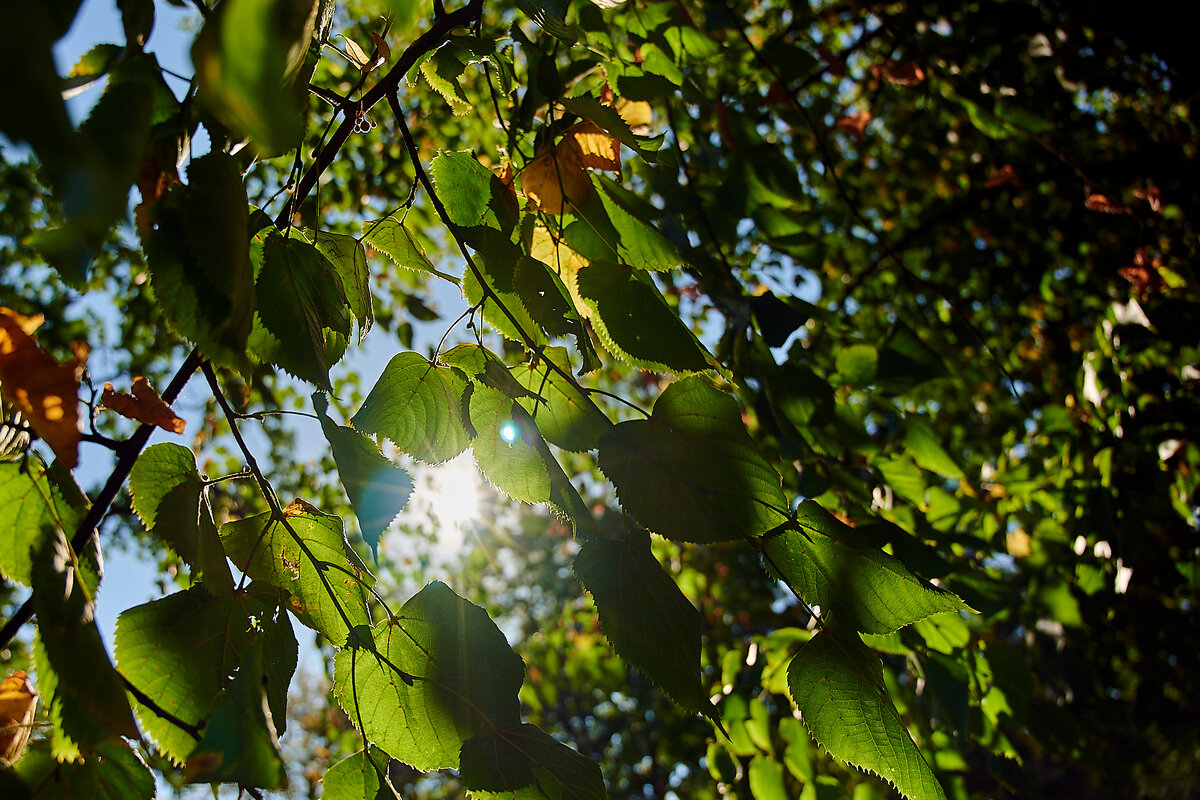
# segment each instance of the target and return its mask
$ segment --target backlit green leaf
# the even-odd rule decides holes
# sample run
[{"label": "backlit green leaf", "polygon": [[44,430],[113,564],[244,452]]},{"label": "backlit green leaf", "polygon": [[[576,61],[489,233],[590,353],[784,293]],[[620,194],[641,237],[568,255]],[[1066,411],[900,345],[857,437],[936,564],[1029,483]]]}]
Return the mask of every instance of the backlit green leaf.
[{"label": "backlit green leaf", "polygon": [[375,581],[345,540],[340,518],[324,514],[298,498],[284,510],[285,522],[272,519],[270,512],[227,523],[220,528],[220,536],[230,559],[248,576],[287,592],[289,608],[305,624],[339,646],[346,642],[350,630],[369,623],[364,588]]},{"label": "backlit green leaf", "polygon": [[866,541],[863,536],[822,509],[815,501],[807,500],[796,510],[796,521],[787,523],[763,537],[763,553],[769,570],[788,583],[805,603],[822,607],[822,614],[865,633],[878,634],[888,633],[940,612],[967,610],[966,604],[951,592],[936,587],[912,573],[898,559]]},{"label": "backlit green leaf", "polygon": [[12,768],[29,790],[29,800],[150,800],[156,796],[155,776],[149,770],[139,754],[122,740],[109,740],[101,744],[81,761],[60,763],[38,743],[34,742]]},{"label": "backlit green leaf", "polygon": [[545,502],[550,499],[550,477],[542,453],[544,446],[536,425],[526,412],[503,392],[477,383],[470,396],[470,416],[476,435],[472,442],[472,449],[476,462],[487,478],[498,488],[514,499],[532,503]]},{"label": "backlit green leaf", "polygon": [[209,589],[215,593],[232,591],[233,581],[196,466],[195,457],[187,448],[171,443],[159,443],[145,450],[135,463],[130,475],[130,490],[133,509],[147,528],[172,547],[194,569],[194,577],[205,582]]},{"label": "backlit green leaf", "polygon": [[527,724],[500,727],[492,733],[474,737],[463,744],[461,762],[462,781],[473,797],[482,800],[604,800],[608,797],[598,763],[559,742],[535,726]]},{"label": "backlit green leaf", "polygon": [[307,80],[298,80],[315,27],[317,6],[316,0],[232,0],[220,4],[209,17],[191,52],[200,86],[198,97],[200,102],[230,128],[252,139],[263,156],[279,155],[297,146],[303,134]]},{"label": "backlit green leaf", "polygon": [[486,227],[499,229],[507,234],[515,226],[517,215],[516,199],[509,188],[469,152],[440,152],[431,163],[430,170],[437,193],[453,223],[464,228]]},{"label": "backlit green leaf", "polygon": [[337,272],[326,258],[312,245],[294,238],[286,238],[274,230],[267,233],[263,250],[263,263],[256,285],[259,296],[270,300],[259,303],[258,312],[264,326],[288,353],[289,361],[303,366],[299,376],[326,390],[331,390],[328,378],[328,369],[332,362],[326,351],[326,331],[349,336],[351,325],[350,309]]},{"label": "backlit green leaf", "polygon": [[365,249],[360,241],[349,235],[318,231],[313,238],[313,245],[335,268],[351,312],[359,325],[359,342],[363,339],[374,323],[373,303],[370,287],[370,273],[367,262]]},{"label": "backlit green leaf", "polygon": [[578,290],[592,311],[591,322],[601,341],[616,356],[641,368],[677,372],[705,371],[709,365],[704,351],[691,332],[667,305],[656,288],[642,280],[628,267],[612,263],[595,262],[578,270]]},{"label": "backlit green leaf", "polygon": [[801,648],[788,669],[789,690],[814,739],[838,759],[881,776],[909,800],[944,800],[945,795],[928,764],[907,731],[884,685],[881,665],[877,657],[857,640],[822,631]]},{"label": "backlit green leaf", "polygon": [[342,708],[366,738],[393,756],[419,770],[458,768],[461,743],[474,736],[490,733],[498,727],[519,725],[520,719],[517,693],[524,679],[524,666],[484,610],[462,599],[441,582],[433,582],[406,603],[394,619],[381,621],[365,639],[365,626],[356,632],[356,640],[336,655],[334,692]]},{"label": "backlit green leaf", "polygon": [[237,164],[231,156],[211,152],[188,165],[189,185],[172,187],[151,210],[155,228],[142,232],[154,295],[171,330],[194,343],[208,359],[227,366],[239,367],[245,364],[247,341],[252,325],[255,296],[252,267],[247,246],[250,234],[245,191]]},{"label": "backlit green leaf", "polygon": [[0,573],[5,579],[26,585],[30,585],[31,550],[39,548],[44,540],[53,535],[54,530],[61,529],[73,535],[81,515],[78,507],[69,502],[52,478],[53,467],[48,471],[37,458],[32,457],[20,462],[0,462],[0,527],[5,533],[0,538]]},{"label": "backlit green leaf", "polygon": [[456,279],[437,270],[426,254],[424,249],[409,230],[404,225],[402,221],[394,217],[387,217],[379,220],[364,222],[362,226],[363,234],[362,241],[374,249],[384,254],[396,265],[406,269],[429,272],[452,281]]},{"label": "backlit green leaf", "polygon": [[229,685],[217,698],[204,728],[203,736],[187,759],[184,772],[190,782],[232,783],[269,789],[283,789],[287,783],[286,769],[279,752],[279,747],[265,691],[264,670],[264,649],[260,640],[253,638],[243,652],[237,671]]},{"label": "backlit green leaf", "polygon": [[672,269],[684,263],[668,239],[647,221],[657,210],[644,205],[629,192],[606,176],[596,175],[592,178],[609,220],[619,236],[616,248],[622,263],[638,269],[659,271]]},{"label": "backlit green leaf", "polygon": [[612,427],[611,421],[588,397],[559,373],[549,368],[546,362],[551,361],[565,373],[570,374],[567,350],[556,347],[542,350],[542,360],[521,365],[512,371],[512,376],[534,396],[519,397],[518,401],[534,418],[542,435],[551,443],[566,450],[580,452],[597,448],[602,435]]},{"label": "backlit green leaf", "polygon": [[387,777],[387,767],[391,757],[373,746],[369,753],[365,750],[353,754],[332,765],[325,773],[322,779],[323,789],[322,800],[395,800],[398,796]]},{"label": "backlit green leaf", "polygon": [[450,368],[436,365],[414,352],[403,352],[392,358],[351,422],[355,428],[369,434],[379,434],[393,441],[399,450],[427,463],[442,463],[461,453],[469,443],[468,433],[463,423],[463,397],[468,384],[461,374]]},{"label": "backlit green leaf", "polygon": [[648,676],[674,700],[689,711],[698,711],[715,720],[717,715],[700,680],[701,617],[699,613],[651,553],[649,535],[635,530],[627,532],[625,540],[585,543],[574,561],[574,570],[586,589],[593,595],[602,629],[621,657]]},{"label": "backlit green leaf", "polygon": [[[287,690],[297,663],[297,644],[287,617],[279,608],[274,593],[264,585],[252,584],[249,590],[215,596],[200,585],[124,611],[117,620],[114,653],[123,676],[159,706],[181,720],[195,726],[207,718],[213,703],[243,659],[255,636],[264,640],[269,703],[272,717],[285,724]],[[148,706],[135,705],[141,726],[155,742],[161,754],[181,765],[197,743],[187,732],[158,716]]]},{"label": "backlit green leaf", "polygon": [[778,475],[756,450],[744,428],[736,400],[715,388],[705,377],[695,376],[672,383],[658,399],[650,419],[622,422],[601,438],[598,460],[601,469],[613,483],[623,507],[647,529],[676,541],[712,542],[757,536],[784,521],[788,506]]},{"label": "backlit green leaf", "polygon": [[339,476],[359,523],[363,537],[377,559],[380,536],[405,506],[413,488],[412,478],[406,471],[383,456],[376,444],[366,435],[352,428],[337,425],[325,413],[326,404],[323,396],[318,394],[314,398],[323,431],[332,449]]},{"label": "backlit green leaf", "polygon": [[[39,640],[49,663],[58,677],[56,700],[73,708],[63,710],[60,718],[66,723],[71,715],[87,715],[91,730],[100,729],[106,736],[137,736],[136,729],[122,682],[113,667],[95,621],[94,600],[95,585],[80,575],[79,562],[62,531],[54,531],[35,552],[31,570],[34,604],[38,618]],[[81,747],[91,747],[96,741],[79,741]],[[68,728],[66,734],[77,740],[78,733]]]}]

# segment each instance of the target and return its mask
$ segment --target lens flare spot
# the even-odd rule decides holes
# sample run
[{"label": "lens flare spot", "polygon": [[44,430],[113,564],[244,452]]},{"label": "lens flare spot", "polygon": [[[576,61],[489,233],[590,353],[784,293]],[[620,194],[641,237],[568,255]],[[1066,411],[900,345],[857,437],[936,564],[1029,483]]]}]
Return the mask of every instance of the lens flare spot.
[{"label": "lens flare spot", "polygon": [[519,430],[516,424],[511,421],[506,421],[500,426],[499,433],[502,440],[506,443],[511,444],[516,441],[519,435]]}]

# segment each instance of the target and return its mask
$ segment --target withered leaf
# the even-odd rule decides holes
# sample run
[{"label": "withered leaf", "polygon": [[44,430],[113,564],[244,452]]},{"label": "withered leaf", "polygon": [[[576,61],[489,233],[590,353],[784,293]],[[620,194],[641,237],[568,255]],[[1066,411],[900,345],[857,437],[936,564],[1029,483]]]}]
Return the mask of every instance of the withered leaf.
[{"label": "withered leaf", "polygon": [[129,419],[156,426],[177,434],[183,434],[187,423],[173,413],[169,405],[163,401],[146,378],[139,376],[132,381],[132,395],[116,391],[111,383],[106,383],[101,400],[103,406]]}]

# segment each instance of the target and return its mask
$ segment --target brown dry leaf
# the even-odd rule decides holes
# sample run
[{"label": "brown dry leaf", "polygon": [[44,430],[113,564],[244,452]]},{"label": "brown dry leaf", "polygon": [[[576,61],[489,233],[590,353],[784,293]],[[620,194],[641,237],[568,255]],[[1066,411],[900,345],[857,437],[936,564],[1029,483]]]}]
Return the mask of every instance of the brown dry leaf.
[{"label": "brown dry leaf", "polygon": [[112,383],[106,383],[101,399],[101,405],[129,419],[156,426],[173,433],[182,434],[186,426],[186,422],[173,413],[169,405],[163,401],[146,378],[139,376],[132,381],[132,395],[115,391]]},{"label": "brown dry leaf", "polygon": [[1113,200],[1104,194],[1094,193],[1089,195],[1085,202],[1085,207],[1090,210],[1103,213],[1118,214],[1128,213],[1128,207],[1121,203]]},{"label": "brown dry leaf", "polygon": [[300,498],[297,497],[283,510],[284,516],[290,518],[290,517],[308,515],[318,515],[322,513],[319,509]]},{"label": "brown dry leaf", "polygon": [[579,161],[585,168],[596,169],[619,173],[621,169],[620,150],[620,143],[610,134],[591,121],[584,121],[567,130],[560,147],[565,146],[577,150]]},{"label": "brown dry leaf", "polygon": [[907,87],[916,86],[925,80],[925,74],[921,67],[915,62],[909,62],[887,61],[882,64],[871,66],[871,72],[875,78],[883,77],[888,83]]},{"label": "brown dry leaf", "polygon": [[827,72],[834,78],[843,78],[847,73],[846,61],[841,56],[834,53],[822,45],[818,45],[817,50],[818,55],[828,66]]},{"label": "brown dry leaf", "polygon": [[8,675],[0,684],[0,758],[11,764],[19,758],[30,735],[38,701],[38,694],[29,680],[26,671],[18,670]]},{"label": "brown dry leaf", "polygon": [[61,364],[40,348],[30,333],[41,321],[0,307],[0,390],[29,422],[33,429],[51,448],[58,459],[68,468],[77,466],[80,435],[78,425],[78,389],[84,361],[77,355],[73,361]]},{"label": "brown dry leaf", "polygon": [[791,106],[793,102],[793,98],[784,85],[777,81],[773,81],[769,86],[763,102],[767,106]]},{"label": "brown dry leaf", "polygon": [[591,196],[593,189],[591,180],[582,162],[579,149],[568,145],[545,151],[527,164],[520,174],[523,191],[535,208],[548,214],[557,215],[562,213],[569,202],[582,203]]},{"label": "brown dry leaf", "polygon": [[986,189],[994,189],[1009,186],[1020,186],[1021,182],[1014,169],[1011,164],[1006,164],[998,170],[993,173],[987,180],[984,185]]},{"label": "brown dry leaf", "polygon": [[1118,274],[1131,283],[1139,294],[1145,296],[1155,294],[1165,288],[1166,283],[1158,271],[1163,267],[1161,257],[1156,257],[1151,261],[1143,248],[1138,248],[1134,256],[1134,264],[1118,269]]},{"label": "brown dry leaf", "polygon": [[1148,202],[1153,212],[1161,215],[1163,210],[1163,204],[1161,190],[1157,187],[1150,187],[1146,189],[1135,189],[1133,193],[1136,198]]},{"label": "brown dry leaf", "polygon": [[850,114],[844,115],[836,120],[835,125],[838,129],[852,136],[857,140],[861,140],[872,117],[871,113],[864,109]]}]

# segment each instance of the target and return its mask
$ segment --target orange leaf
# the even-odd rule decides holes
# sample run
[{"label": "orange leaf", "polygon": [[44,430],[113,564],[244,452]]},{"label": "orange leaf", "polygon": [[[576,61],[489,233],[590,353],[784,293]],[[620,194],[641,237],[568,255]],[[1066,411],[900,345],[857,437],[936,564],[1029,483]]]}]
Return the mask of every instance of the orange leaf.
[{"label": "orange leaf", "polygon": [[871,66],[872,74],[877,78],[882,77],[891,84],[909,87],[918,85],[925,80],[925,73],[916,62],[887,61],[882,64]]},{"label": "orange leaf", "polygon": [[872,117],[871,113],[864,109],[851,114],[844,115],[836,120],[835,125],[839,130],[851,135],[857,140],[861,140]]},{"label": "orange leaf", "polygon": [[31,732],[38,699],[38,694],[31,684],[25,671],[17,670],[8,675],[0,684],[0,757],[11,764],[17,760],[23,750]]},{"label": "orange leaf", "polygon": [[132,383],[132,395],[116,392],[111,383],[106,383],[101,400],[103,406],[127,418],[155,426],[180,435],[185,431],[186,422],[174,414],[170,407],[164,402],[145,377],[137,376]]},{"label": "orange leaf", "polygon": [[1113,200],[1105,195],[1098,193],[1094,193],[1089,195],[1085,202],[1085,207],[1090,210],[1104,213],[1117,214],[1123,214],[1128,212],[1128,207],[1121,203]]},{"label": "orange leaf", "polygon": [[74,468],[77,464],[80,433],[78,427],[78,389],[84,361],[78,354],[73,361],[61,364],[40,348],[31,334],[41,319],[26,317],[0,306],[0,388],[5,396],[27,419],[35,432],[49,445],[58,459],[67,467]]},{"label": "orange leaf", "polygon": [[570,202],[581,203],[590,197],[593,190],[590,178],[581,160],[580,149],[568,145],[543,152],[525,166],[521,173],[522,188],[526,196],[538,210],[554,215],[561,214]]},{"label": "orange leaf", "polygon": [[841,56],[834,53],[822,45],[818,45],[817,50],[818,55],[828,66],[827,72],[834,78],[843,78],[847,73],[846,62]]}]

